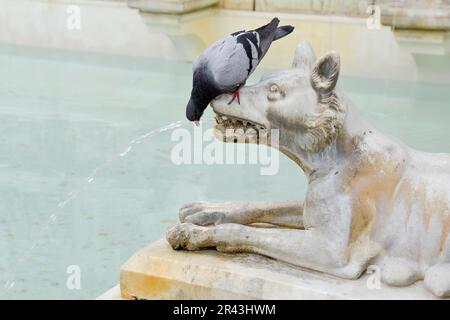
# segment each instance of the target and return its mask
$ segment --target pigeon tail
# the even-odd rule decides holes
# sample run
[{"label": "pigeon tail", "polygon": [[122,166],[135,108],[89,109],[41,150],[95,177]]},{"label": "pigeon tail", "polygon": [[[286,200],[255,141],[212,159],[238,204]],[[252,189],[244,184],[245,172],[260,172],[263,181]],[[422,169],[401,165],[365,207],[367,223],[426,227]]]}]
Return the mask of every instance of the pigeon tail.
[{"label": "pigeon tail", "polygon": [[290,34],[294,29],[294,27],[290,25],[285,25],[287,26],[282,26],[277,28],[275,34],[273,41],[279,40],[280,39]]},{"label": "pigeon tail", "polygon": [[264,56],[268,50],[270,46],[273,41],[277,31],[278,25],[280,21],[276,16],[275,18],[273,18],[271,22],[264,26],[258,28],[254,30],[254,31],[258,33],[260,39],[260,43],[259,48],[261,53],[259,56],[259,60],[261,60]]},{"label": "pigeon tail", "polygon": [[271,22],[254,30],[253,31],[257,32],[260,36],[262,38],[270,38],[270,41],[272,41],[272,36],[276,30],[280,21],[277,17],[274,17]]}]

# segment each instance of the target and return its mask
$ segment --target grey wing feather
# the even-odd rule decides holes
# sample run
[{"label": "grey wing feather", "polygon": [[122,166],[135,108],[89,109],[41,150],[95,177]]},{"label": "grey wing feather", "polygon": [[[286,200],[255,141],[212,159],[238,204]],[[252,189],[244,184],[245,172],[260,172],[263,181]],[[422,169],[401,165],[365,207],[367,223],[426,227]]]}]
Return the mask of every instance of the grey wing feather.
[{"label": "grey wing feather", "polygon": [[204,59],[208,66],[217,87],[225,91],[233,90],[238,85],[245,83],[249,75],[248,69],[250,64],[249,59],[242,45],[236,41],[236,36],[230,35],[210,47],[204,54]]}]

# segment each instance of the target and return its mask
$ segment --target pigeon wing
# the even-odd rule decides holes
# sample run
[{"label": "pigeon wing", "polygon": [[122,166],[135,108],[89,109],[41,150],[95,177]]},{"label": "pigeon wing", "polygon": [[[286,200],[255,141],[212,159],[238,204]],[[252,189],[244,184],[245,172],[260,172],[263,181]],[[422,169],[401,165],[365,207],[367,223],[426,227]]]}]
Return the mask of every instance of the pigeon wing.
[{"label": "pigeon wing", "polygon": [[259,46],[259,37],[257,33],[252,31],[253,32],[243,32],[231,35],[225,38],[221,46],[214,52],[215,54],[209,56],[209,65],[215,81],[218,87],[222,88],[225,91],[231,91],[244,84],[249,76],[254,71],[260,60],[261,52]]},{"label": "pigeon wing", "polygon": [[224,92],[229,92],[244,84],[248,78],[256,68],[268,50],[272,42],[292,32],[293,27],[287,26],[278,28],[279,20],[275,18],[269,23],[252,31],[238,31],[216,42],[205,51],[194,65],[194,69],[200,66],[205,66],[208,74],[208,78],[214,82],[214,87]]},{"label": "pigeon wing", "polygon": [[211,65],[211,69],[218,85],[222,88],[233,89],[245,83],[248,78],[256,68],[268,50],[272,42],[279,37],[281,38],[291,32],[292,30],[285,27],[278,28],[279,20],[275,18],[269,23],[252,31],[242,31],[236,32],[223,39],[216,55],[210,55],[215,58]]}]

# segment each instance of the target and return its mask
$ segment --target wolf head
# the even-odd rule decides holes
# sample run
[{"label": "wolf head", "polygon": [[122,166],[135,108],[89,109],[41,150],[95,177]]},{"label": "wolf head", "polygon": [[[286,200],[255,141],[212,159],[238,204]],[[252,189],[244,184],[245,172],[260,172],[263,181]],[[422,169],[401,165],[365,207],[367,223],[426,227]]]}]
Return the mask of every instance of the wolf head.
[{"label": "wolf head", "polygon": [[217,124],[215,128],[216,136],[227,142],[270,143],[271,139],[261,139],[262,135],[270,135],[273,129],[278,130],[279,140],[277,147],[283,152],[289,155],[301,153],[319,153],[336,140],[344,121],[345,109],[335,89],[339,77],[340,63],[339,55],[334,52],[329,52],[316,60],[315,55],[311,47],[307,42],[303,42],[297,47],[292,69],[280,71],[262,78],[258,84],[241,88],[241,102],[229,104],[230,95],[226,94],[219,96],[212,101],[213,110],[217,114],[216,119]]}]

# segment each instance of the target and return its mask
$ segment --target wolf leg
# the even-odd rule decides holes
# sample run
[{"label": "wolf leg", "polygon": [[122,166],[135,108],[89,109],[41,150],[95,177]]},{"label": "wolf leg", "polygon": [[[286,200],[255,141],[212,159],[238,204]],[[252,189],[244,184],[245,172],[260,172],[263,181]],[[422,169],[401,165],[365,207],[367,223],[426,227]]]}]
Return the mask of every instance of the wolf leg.
[{"label": "wolf leg", "polygon": [[439,264],[426,269],[424,281],[425,287],[429,290],[435,295],[439,297],[446,298],[450,297],[450,264]]},{"label": "wolf leg", "polygon": [[319,231],[275,228],[258,228],[230,223],[205,227],[187,223],[183,223],[168,230],[166,237],[171,246],[176,249],[199,250],[203,248],[215,248],[219,251],[228,252],[244,252],[260,254],[298,266],[304,267],[346,278],[353,279],[359,277],[366,267],[363,263],[357,265],[341,261],[343,249],[337,245],[343,242],[338,239],[327,239]]},{"label": "wolf leg", "polygon": [[255,223],[268,223],[279,226],[297,228],[303,228],[302,216],[303,210],[303,202],[299,201],[282,201],[280,202],[238,202],[218,203],[196,202],[185,205],[181,208],[179,213],[180,221],[203,226],[210,225],[216,225],[226,223],[235,223],[245,225]]},{"label": "wolf leg", "polygon": [[391,286],[408,286],[420,279],[420,273],[417,266],[410,262],[402,258],[384,257],[380,265],[381,269],[381,273],[382,281],[387,284]]}]

